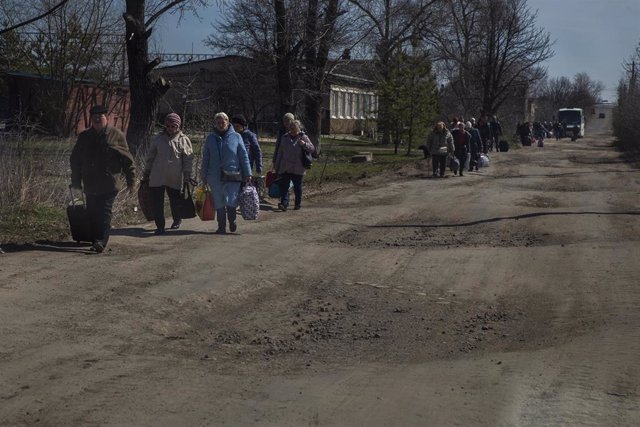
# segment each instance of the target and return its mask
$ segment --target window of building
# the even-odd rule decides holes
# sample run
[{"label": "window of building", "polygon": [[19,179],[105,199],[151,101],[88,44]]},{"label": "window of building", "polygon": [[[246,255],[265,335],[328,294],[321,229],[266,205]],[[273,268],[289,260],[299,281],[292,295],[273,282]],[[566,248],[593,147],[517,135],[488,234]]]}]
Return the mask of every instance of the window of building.
[{"label": "window of building", "polygon": [[333,91],[331,95],[331,117],[336,118],[339,114],[340,99],[339,94],[341,93],[337,91]]}]

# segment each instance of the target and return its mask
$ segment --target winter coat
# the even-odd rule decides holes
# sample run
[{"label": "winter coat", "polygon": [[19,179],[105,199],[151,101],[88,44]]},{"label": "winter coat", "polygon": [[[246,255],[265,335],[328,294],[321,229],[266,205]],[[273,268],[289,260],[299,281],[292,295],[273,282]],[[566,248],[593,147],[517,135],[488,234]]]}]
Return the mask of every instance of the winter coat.
[{"label": "winter coat", "polygon": [[[451,131],[454,145],[454,154],[457,156],[465,156],[469,151],[470,153],[470,148],[471,134],[465,130],[457,129]],[[462,134],[462,140],[460,140],[459,135]]]},{"label": "winter coat", "polygon": [[238,198],[241,182],[222,182],[222,171],[235,172],[240,172],[243,180],[251,175],[251,171],[247,153],[241,136],[234,131],[233,127],[229,126],[225,132],[221,133],[216,130],[208,136],[204,143],[201,170],[201,177],[212,189],[215,204],[215,208],[230,207],[238,207]]},{"label": "winter coat", "polygon": [[477,127],[479,131],[482,138],[483,142],[487,143],[487,141],[493,137],[492,133],[491,128],[487,122],[480,122]]},{"label": "winter coat", "polygon": [[71,182],[73,187],[79,188],[83,185],[85,194],[97,195],[115,192],[121,190],[121,184],[118,179],[118,175],[124,174],[127,186],[132,187],[134,183],[134,176],[135,170],[133,158],[129,150],[124,134],[117,128],[109,126],[99,132],[92,128],[87,129],[80,134],[70,156],[71,176]]},{"label": "winter coat", "polygon": [[[306,169],[302,162],[303,149],[310,153],[315,152],[315,147],[304,132],[300,132],[297,136],[292,136],[288,133],[283,135],[282,136],[279,146],[275,164],[275,169],[278,174],[287,173],[297,175],[305,175]],[[304,143],[304,147],[298,144],[301,139]]]},{"label": "winter coat", "polygon": [[492,136],[495,138],[500,138],[503,134],[502,127],[499,121],[490,121],[489,124]]},{"label": "winter coat", "polygon": [[442,155],[446,155],[454,152],[454,148],[453,141],[451,133],[447,129],[443,129],[443,130],[439,132],[434,130],[427,138],[427,146],[429,153],[433,156]]},{"label": "winter coat", "polygon": [[174,189],[181,190],[184,181],[192,178],[193,151],[191,142],[187,136],[180,132],[173,136],[168,135],[165,131],[153,138],[146,158],[144,176],[149,179],[149,187],[156,187],[166,186]]},{"label": "winter coat", "polygon": [[252,132],[248,129],[245,129],[241,134],[246,150],[248,154],[249,162],[251,169],[253,169],[255,163],[256,172],[261,175],[263,166],[262,163],[262,154],[261,150],[256,134]]}]

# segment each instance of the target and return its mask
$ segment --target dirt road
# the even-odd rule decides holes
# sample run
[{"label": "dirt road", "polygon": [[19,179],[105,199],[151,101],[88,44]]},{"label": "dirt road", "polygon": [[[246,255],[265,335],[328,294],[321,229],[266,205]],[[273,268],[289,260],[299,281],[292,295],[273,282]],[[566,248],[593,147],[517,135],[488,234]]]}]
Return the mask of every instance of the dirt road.
[{"label": "dirt road", "polygon": [[188,220],[182,229],[160,237],[152,236],[152,227],[117,230],[108,251],[98,256],[72,247],[41,247],[0,255],[0,425],[64,425],[449,426],[527,426],[554,425],[632,426],[640,424],[640,193],[640,169],[622,160],[604,136],[576,141],[548,141],[544,149],[530,147],[492,155],[492,166],[467,176],[433,180],[427,170],[383,185],[374,180],[364,187],[306,201],[301,211],[266,211],[257,223],[240,222],[237,235],[217,236],[214,224]]}]

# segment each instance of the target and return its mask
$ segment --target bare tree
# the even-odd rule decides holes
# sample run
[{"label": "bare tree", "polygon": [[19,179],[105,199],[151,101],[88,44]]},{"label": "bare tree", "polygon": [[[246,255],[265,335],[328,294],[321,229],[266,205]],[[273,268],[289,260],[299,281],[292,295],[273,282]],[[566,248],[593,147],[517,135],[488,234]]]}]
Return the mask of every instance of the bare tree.
[{"label": "bare tree", "polygon": [[304,118],[307,133],[316,147],[316,153],[319,153],[322,115],[322,99],[325,86],[327,66],[330,51],[336,39],[335,32],[338,18],[343,13],[339,9],[340,0],[328,0],[324,11],[320,10],[318,0],[309,0],[308,4],[304,44],[305,81]]},{"label": "bare tree", "polygon": [[90,79],[105,89],[109,83],[113,66],[120,56],[122,45],[110,43],[109,39],[118,29],[118,18],[113,13],[114,0],[94,0],[85,2],[73,2],[58,8],[39,20],[22,26],[20,30],[13,31],[2,36],[4,41],[11,40],[11,49],[5,53],[6,66],[14,70],[31,72],[47,79],[45,84],[38,84],[38,105],[24,104],[22,114],[23,119],[38,121],[48,129],[62,135],[67,135],[74,131],[81,113],[91,101],[78,86],[78,82]]},{"label": "bare tree", "polygon": [[445,27],[444,33],[427,32],[427,38],[434,46],[440,60],[444,61],[448,70],[449,85],[459,98],[462,106],[473,107],[477,106],[486,113],[496,112],[507,99],[514,96],[520,96],[528,90],[529,86],[545,76],[544,62],[554,54],[551,49],[552,43],[549,34],[537,26],[537,14],[528,8],[526,0],[454,0],[449,3],[451,19],[443,19]]},{"label": "bare tree", "polygon": [[208,37],[207,44],[217,51],[250,56],[260,66],[272,70],[277,89],[278,109],[280,115],[288,112],[297,113],[299,104],[303,103],[302,116],[311,139],[318,146],[322,112],[321,107],[330,54],[337,52],[348,30],[341,26],[346,24],[340,19],[346,11],[340,7],[344,0],[238,0],[230,4],[229,11],[217,31]]},{"label": "bare tree", "polygon": [[616,143],[623,149],[633,151],[637,154],[640,149],[640,80],[638,77],[640,65],[640,43],[634,53],[629,59],[624,62],[623,67],[625,74],[621,79],[617,88],[618,96],[618,100],[613,117],[613,127],[614,133],[617,139]]},{"label": "bare tree", "polygon": [[576,74],[572,80],[564,76],[556,78],[552,78],[542,84],[538,91],[537,96],[539,105],[537,115],[541,119],[545,119],[553,117],[559,108],[581,108],[585,110],[593,106],[599,99],[604,86],[602,82],[593,80],[585,72]]},{"label": "bare tree", "polygon": [[[437,4],[439,0],[349,0],[357,9],[361,15],[360,27],[373,49],[379,82],[383,84],[391,83],[393,71],[393,63],[392,58],[399,50],[424,33],[430,24],[432,6]],[[384,144],[390,142],[393,122],[390,118],[390,110],[392,101],[382,92],[379,97],[378,124],[382,131]]]},{"label": "bare tree", "polygon": [[127,135],[127,139],[133,153],[137,152],[139,148],[147,146],[152,133],[158,106],[158,100],[169,89],[169,83],[162,78],[154,78],[152,72],[161,62],[160,58],[149,59],[149,41],[154,25],[159,18],[168,12],[187,13],[196,13],[197,7],[207,6],[208,0],[158,0],[154,1],[138,0],[126,0],[126,10],[123,16],[125,23],[125,36],[130,92],[131,96],[130,119]]}]

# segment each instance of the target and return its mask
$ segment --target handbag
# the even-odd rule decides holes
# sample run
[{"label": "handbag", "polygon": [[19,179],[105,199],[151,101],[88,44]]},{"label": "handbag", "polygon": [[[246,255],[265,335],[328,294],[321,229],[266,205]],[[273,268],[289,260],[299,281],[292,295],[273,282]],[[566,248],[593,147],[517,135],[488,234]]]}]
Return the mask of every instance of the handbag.
[{"label": "handbag", "polygon": [[[268,193],[269,197],[274,198],[281,198],[280,184],[282,177],[278,177],[273,180],[268,188]],[[290,181],[289,187],[289,191],[293,186],[293,182],[291,181]]]},{"label": "handbag", "polygon": [[459,159],[454,156],[450,155],[452,156],[449,156],[449,167],[452,172],[457,172],[460,166],[460,164]]},{"label": "handbag", "polygon": [[302,155],[301,160],[302,158],[302,163],[305,169],[310,169],[313,163],[313,158],[312,154],[308,152],[303,148],[302,151]]},{"label": "handbag", "polygon": [[189,183],[185,182],[181,191],[180,196],[178,208],[179,214],[181,219],[187,219],[196,217],[196,211],[194,203],[192,196],[191,188]]},{"label": "handbag", "polygon": [[240,171],[232,171],[222,170],[221,179],[224,182],[242,182],[242,175]]}]

